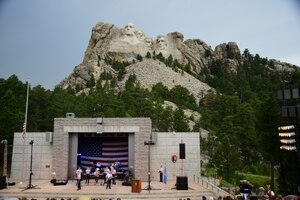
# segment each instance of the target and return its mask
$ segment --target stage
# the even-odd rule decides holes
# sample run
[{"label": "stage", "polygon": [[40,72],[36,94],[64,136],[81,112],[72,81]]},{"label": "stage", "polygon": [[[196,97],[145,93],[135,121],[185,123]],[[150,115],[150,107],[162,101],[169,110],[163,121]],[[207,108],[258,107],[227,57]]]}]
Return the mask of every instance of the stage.
[{"label": "stage", "polygon": [[21,185],[18,181],[15,186],[8,186],[8,188],[0,190],[0,199],[12,199],[13,197],[20,198],[24,197],[28,199],[46,200],[47,199],[52,200],[71,199],[69,200],[78,199],[93,199],[97,200],[112,199],[149,199],[169,199],[167,200],[176,199],[185,199],[189,198],[193,200],[198,199],[202,199],[203,194],[207,197],[213,196],[213,193],[210,191],[193,182],[189,182],[189,190],[176,190],[174,181],[170,181],[166,184],[154,181],[150,183],[153,190],[143,190],[148,187],[148,182],[142,182],[142,189],[141,193],[133,193],[131,186],[123,186],[121,181],[117,180],[116,185],[112,185],[112,189],[106,189],[106,185],[100,185],[100,183],[94,186],[94,180],[91,180],[89,185],[85,184],[85,181],[82,181],[82,189],[77,192],[76,181],[69,180],[67,185],[61,185],[55,186],[49,182],[51,180],[33,180],[31,184],[37,187],[23,191],[22,187],[26,187],[28,183],[24,181]]}]

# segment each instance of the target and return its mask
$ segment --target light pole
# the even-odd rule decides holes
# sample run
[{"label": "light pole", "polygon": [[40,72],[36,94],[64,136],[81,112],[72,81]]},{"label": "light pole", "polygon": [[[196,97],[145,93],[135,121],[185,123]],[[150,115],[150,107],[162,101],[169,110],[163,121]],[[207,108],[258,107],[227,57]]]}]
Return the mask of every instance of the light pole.
[{"label": "light pole", "polygon": [[145,189],[149,191],[153,189],[151,186],[150,181],[151,183],[151,179],[150,166],[150,146],[156,144],[152,141],[152,137],[151,136],[149,141],[144,141],[144,145],[148,146],[148,185]]},{"label": "light pole", "polygon": [[297,194],[300,194],[300,138],[299,127],[298,122],[300,114],[300,105],[295,105],[296,101],[300,99],[300,92],[299,88],[295,88],[291,89],[290,88],[288,89],[278,90],[277,93],[277,97],[283,106],[281,108],[283,117],[288,117],[293,121],[294,121],[293,125],[288,126],[284,126],[277,128],[281,131],[290,130],[292,129],[295,132],[283,133],[282,135],[278,135],[283,139],[281,139],[281,143],[286,144],[280,147],[280,148],[288,151],[294,151],[296,155],[296,166],[295,173],[296,171],[295,189],[294,189]]}]

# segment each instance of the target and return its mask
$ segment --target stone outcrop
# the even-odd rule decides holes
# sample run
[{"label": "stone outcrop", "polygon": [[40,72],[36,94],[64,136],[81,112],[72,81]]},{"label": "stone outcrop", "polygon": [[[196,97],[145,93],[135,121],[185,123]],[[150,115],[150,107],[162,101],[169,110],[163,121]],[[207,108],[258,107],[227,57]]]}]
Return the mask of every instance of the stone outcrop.
[{"label": "stone outcrop", "polygon": [[216,46],[215,51],[215,53],[216,59],[220,60],[222,59],[231,58],[231,59],[240,57],[240,50],[238,46],[235,42],[229,42],[228,44],[224,43]]},{"label": "stone outcrop", "polygon": [[292,72],[294,69],[293,65],[288,63],[278,61],[274,59],[271,59],[273,65],[271,66],[267,65],[269,66],[265,66],[267,67],[271,70],[274,70],[282,72]]}]

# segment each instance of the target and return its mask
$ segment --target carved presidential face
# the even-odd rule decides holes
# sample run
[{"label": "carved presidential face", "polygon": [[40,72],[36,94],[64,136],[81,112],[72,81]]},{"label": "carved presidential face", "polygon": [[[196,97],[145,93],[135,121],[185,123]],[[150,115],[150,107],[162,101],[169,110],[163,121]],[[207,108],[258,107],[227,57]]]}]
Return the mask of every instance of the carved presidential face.
[{"label": "carved presidential face", "polygon": [[139,30],[136,32],[136,34],[138,39],[141,40],[145,40],[146,38],[143,32]]},{"label": "carved presidential face", "polygon": [[157,42],[161,50],[162,49],[166,49],[167,47],[167,42],[165,37],[164,36],[160,36],[157,38]]},{"label": "carved presidential face", "polygon": [[148,47],[151,47],[153,45],[153,41],[149,38],[146,38],[146,43]]},{"label": "carved presidential face", "polygon": [[128,23],[124,28],[124,31],[125,35],[130,36],[134,35],[134,25],[132,23]]}]

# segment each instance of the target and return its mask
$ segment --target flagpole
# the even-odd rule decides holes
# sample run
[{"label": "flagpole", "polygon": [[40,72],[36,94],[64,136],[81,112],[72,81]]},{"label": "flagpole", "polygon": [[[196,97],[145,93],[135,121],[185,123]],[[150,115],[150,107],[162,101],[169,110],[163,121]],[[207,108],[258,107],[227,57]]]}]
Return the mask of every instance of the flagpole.
[{"label": "flagpole", "polygon": [[25,118],[23,126],[22,134],[23,148],[22,164],[21,174],[21,178],[23,181],[24,171],[24,164],[25,148],[25,139],[27,128],[27,120],[28,108],[29,92],[29,81],[27,81],[27,90],[26,101],[25,114]]},{"label": "flagpole", "polygon": [[29,92],[29,81],[27,81],[27,93],[26,102],[25,117],[25,122],[24,120],[25,125],[24,138],[23,143],[25,140],[25,136],[27,129],[27,121],[28,107]]}]

